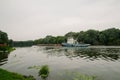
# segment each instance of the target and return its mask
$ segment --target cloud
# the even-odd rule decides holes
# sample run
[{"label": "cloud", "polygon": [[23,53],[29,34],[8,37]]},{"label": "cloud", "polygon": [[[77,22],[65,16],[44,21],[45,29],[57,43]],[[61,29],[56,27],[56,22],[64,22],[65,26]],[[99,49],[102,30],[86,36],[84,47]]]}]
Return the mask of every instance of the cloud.
[{"label": "cloud", "polygon": [[9,37],[15,40],[20,40],[35,39],[41,37],[43,37],[50,34],[53,35],[63,35],[69,31],[75,31],[91,29],[97,29],[101,30],[112,27],[120,28],[119,25],[120,27],[120,1],[118,0],[58,0],[60,1],[56,0],[0,0],[0,29],[5,31],[11,36]]}]

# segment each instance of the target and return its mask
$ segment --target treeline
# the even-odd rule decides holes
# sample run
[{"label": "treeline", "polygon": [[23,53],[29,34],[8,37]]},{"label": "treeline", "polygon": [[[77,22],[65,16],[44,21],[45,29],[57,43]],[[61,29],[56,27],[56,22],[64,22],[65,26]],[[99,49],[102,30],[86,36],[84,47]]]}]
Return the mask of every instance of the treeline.
[{"label": "treeline", "polygon": [[13,50],[13,48],[9,45],[10,39],[9,41],[8,36],[6,32],[0,31],[0,53],[1,51],[4,52],[9,52]]},{"label": "treeline", "polygon": [[35,42],[31,40],[25,41],[13,41],[11,38],[8,42],[8,45],[11,47],[25,47],[32,46],[34,43]]},{"label": "treeline", "polygon": [[69,32],[63,36],[59,36],[55,37],[56,36],[49,36],[51,35],[44,37],[46,38],[41,38],[34,41],[34,44],[61,44],[62,42],[66,42],[68,37],[72,37],[78,41],[80,43],[85,43],[93,45],[120,45],[120,30],[115,28],[112,28],[108,29],[101,31],[91,29],[86,31],[74,32]]},{"label": "treeline", "polygon": [[120,29],[113,28],[109,28],[111,29],[108,29],[101,31],[91,29],[86,31],[74,32],[69,32],[63,36],[55,36],[49,35],[44,38],[36,39],[37,40],[22,41],[13,41],[11,38],[9,41],[7,33],[0,31],[0,45],[2,44],[6,44],[12,47],[22,47],[35,45],[40,44],[60,44],[64,42],[67,42],[67,38],[69,37],[73,37],[74,39],[78,41],[78,43],[85,43],[93,45],[120,45]]},{"label": "treeline", "polygon": [[49,35],[44,38],[41,38],[34,41],[34,44],[61,44],[62,42],[66,42],[66,37],[64,36],[58,36],[56,37],[54,36]]},{"label": "treeline", "polygon": [[6,44],[6,46],[9,42],[8,36],[7,33],[6,33],[2,31],[0,31],[0,44]]},{"label": "treeline", "polygon": [[8,34],[6,32],[0,31],[0,50],[5,50],[10,47],[21,47],[32,46],[34,42],[32,40],[26,41],[13,41],[13,40],[8,38]]},{"label": "treeline", "polygon": [[12,42],[12,46],[17,47],[25,47],[32,46],[34,42],[31,40],[27,40],[29,41],[14,41]]}]

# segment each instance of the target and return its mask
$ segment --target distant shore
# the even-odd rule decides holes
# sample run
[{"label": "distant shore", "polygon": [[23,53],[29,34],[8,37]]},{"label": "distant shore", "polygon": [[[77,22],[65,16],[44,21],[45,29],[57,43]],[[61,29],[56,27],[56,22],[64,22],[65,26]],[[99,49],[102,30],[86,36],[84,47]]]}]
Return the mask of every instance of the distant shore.
[{"label": "distant shore", "polygon": [[37,44],[37,46],[63,46],[60,44]]}]

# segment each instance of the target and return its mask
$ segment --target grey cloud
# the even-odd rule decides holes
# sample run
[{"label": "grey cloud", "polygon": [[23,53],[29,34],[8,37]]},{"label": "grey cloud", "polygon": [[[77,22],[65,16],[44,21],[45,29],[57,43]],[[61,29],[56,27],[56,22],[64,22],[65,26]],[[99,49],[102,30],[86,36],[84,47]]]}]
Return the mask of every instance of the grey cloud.
[{"label": "grey cloud", "polygon": [[120,27],[120,0],[0,0],[0,29],[7,32],[12,39],[17,40],[22,40],[35,39],[41,37],[43,37],[49,34],[54,35],[63,35],[69,31],[73,31],[86,30],[91,28],[93,29],[97,29],[101,30],[112,27],[120,28],[119,25]]}]

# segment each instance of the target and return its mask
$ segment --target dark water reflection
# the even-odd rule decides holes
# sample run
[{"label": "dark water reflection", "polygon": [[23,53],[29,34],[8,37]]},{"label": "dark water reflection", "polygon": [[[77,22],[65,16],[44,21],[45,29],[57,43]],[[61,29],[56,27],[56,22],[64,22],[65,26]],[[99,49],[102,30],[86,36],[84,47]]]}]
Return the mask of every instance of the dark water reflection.
[{"label": "dark water reflection", "polygon": [[0,66],[7,63],[8,58],[8,54],[10,53],[6,53],[0,52]]},{"label": "dark water reflection", "polygon": [[50,56],[56,56],[60,57],[61,56],[65,56],[71,59],[72,60],[74,58],[79,58],[88,59],[92,61],[102,59],[102,60],[111,61],[115,61],[119,59],[120,59],[120,48],[60,48],[62,49],[53,47],[47,47],[46,49],[45,47],[46,53]]}]

